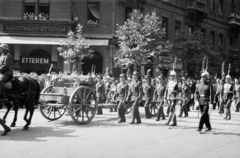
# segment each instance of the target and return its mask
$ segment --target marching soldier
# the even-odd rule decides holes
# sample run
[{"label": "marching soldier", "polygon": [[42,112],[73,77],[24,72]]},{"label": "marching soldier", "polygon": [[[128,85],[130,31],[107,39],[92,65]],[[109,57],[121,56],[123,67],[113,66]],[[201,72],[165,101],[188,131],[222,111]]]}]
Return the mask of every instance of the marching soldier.
[{"label": "marching soldier", "polygon": [[[99,103],[103,103],[104,101],[105,87],[103,81],[102,82],[103,77],[100,75],[98,75],[97,78],[96,88],[96,92],[97,102]],[[103,108],[99,107],[98,106],[97,115],[99,115],[103,114],[102,109]]]},{"label": "marching soldier", "polygon": [[178,82],[176,78],[176,71],[175,73],[174,69],[176,65],[176,61],[177,59],[175,56],[175,60],[173,65],[173,69],[170,73],[170,79],[167,84],[165,93],[164,98],[165,99],[169,100],[170,102],[170,106],[169,111],[170,109],[170,115],[168,120],[166,124],[166,125],[170,125],[169,124],[173,119],[173,124],[172,122],[171,126],[176,126],[177,124],[176,113],[175,115],[176,106],[178,99],[178,93],[179,89],[178,86]]},{"label": "marching soldier", "polygon": [[230,65],[229,63],[228,74],[226,77],[226,82],[223,87],[223,90],[221,96],[221,100],[222,100],[224,105],[226,106],[224,106],[226,109],[226,115],[224,119],[226,119],[230,120],[231,118],[231,105],[233,97],[233,90],[234,90],[233,86],[231,82],[231,78],[229,74],[230,72]]},{"label": "marching soldier", "polygon": [[238,79],[235,79],[234,92],[235,99],[236,101],[235,100],[236,105],[236,109],[235,112],[239,112],[240,104],[240,85]]},{"label": "marching soldier", "polygon": [[212,128],[211,127],[209,113],[209,102],[211,106],[212,105],[213,99],[213,91],[212,86],[209,82],[209,74],[207,71],[208,65],[208,60],[207,62],[206,70],[205,67],[206,56],[203,60],[202,66],[203,70],[201,76],[201,80],[202,80],[196,88],[195,95],[195,101],[199,100],[198,101],[199,103],[199,107],[201,111],[201,116],[199,124],[197,131],[201,132],[202,128],[203,130],[203,125],[205,124],[207,128],[206,132],[211,131]]},{"label": "marching soldier", "polygon": [[135,119],[136,119],[138,124],[142,123],[141,122],[141,120],[139,112],[139,104],[141,100],[142,96],[142,84],[140,80],[139,81],[139,76],[138,72],[134,71],[136,72],[133,72],[133,78],[129,86],[129,90],[127,100],[129,100],[133,103],[132,106],[132,120],[130,124],[134,124],[135,123]]},{"label": "marching soldier", "polygon": [[217,99],[216,104],[218,104],[219,113],[223,113],[222,102],[220,98],[222,97],[220,97],[223,89],[223,81],[221,80],[219,80],[219,83],[217,84],[216,97],[217,97],[216,101]]},{"label": "marching soldier", "polygon": [[146,83],[143,86],[143,100],[145,103],[144,102],[145,113],[146,119],[152,118],[151,117],[150,108],[152,101],[153,94],[154,90],[153,85],[151,83],[151,78],[150,73],[151,69],[150,68],[147,72],[147,74],[145,78],[146,79]]},{"label": "marching soldier", "polygon": [[126,77],[126,75],[124,74],[120,74],[120,83],[118,83],[116,90],[117,99],[118,103],[118,115],[120,119],[119,119],[118,123],[126,122],[125,116],[124,105],[126,101],[128,90],[128,86],[126,82],[125,83]]},{"label": "marching soldier", "polygon": [[164,94],[166,87],[166,85],[164,85],[164,78],[163,76],[159,76],[158,79],[159,79],[159,83],[156,87],[154,93],[154,99],[153,97],[154,102],[157,102],[158,108],[157,117],[156,121],[159,121],[162,116],[162,120],[165,120],[164,107]]},{"label": "marching soldier", "polygon": [[184,77],[182,77],[182,84],[180,96],[181,98],[181,108],[180,112],[179,117],[182,117],[183,111],[185,115],[186,118],[188,115],[188,106],[191,95],[190,92],[190,88],[188,84],[187,86],[186,78]]},{"label": "marching soldier", "polygon": [[219,101],[220,103],[219,112],[220,114],[224,113],[223,99],[222,101],[221,96],[223,89],[223,88],[225,77],[224,66],[225,68],[225,61],[223,61],[221,69],[222,73],[221,75],[221,79],[220,83],[221,87],[218,87],[220,88],[218,89],[222,91],[219,91]]}]

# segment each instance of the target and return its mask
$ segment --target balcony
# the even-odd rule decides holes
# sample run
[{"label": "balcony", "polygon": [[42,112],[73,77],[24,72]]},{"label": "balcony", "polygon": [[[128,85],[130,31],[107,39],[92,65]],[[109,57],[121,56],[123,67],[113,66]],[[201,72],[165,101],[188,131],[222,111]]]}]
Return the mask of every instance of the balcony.
[{"label": "balcony", "polygon": [[236,14],[231,14],[228,18],[228,24],[230,28],[240,28],[240,16]]},{"label": "balcony", "polygon": [[187,0],[187,4],[186,9],[189,15],[194,15],[203,19],[204,18],[206,18],[207,14],[208,14],[206,5],[204,1],[205,0]]}]

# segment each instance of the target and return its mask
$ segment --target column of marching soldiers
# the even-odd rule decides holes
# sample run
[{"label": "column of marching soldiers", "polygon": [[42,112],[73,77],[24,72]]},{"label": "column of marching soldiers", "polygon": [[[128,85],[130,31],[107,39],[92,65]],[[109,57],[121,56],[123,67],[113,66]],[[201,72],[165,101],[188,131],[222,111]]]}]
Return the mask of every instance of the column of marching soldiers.
[{"label": "column of marching soldiers", "polygon": [[[222,75],[221,79],[211,80],[208,71],[208,58],[204,57],[202,64],[201,79],[196,82],[196,83],[184,76],[179,80],[174,69],[176,64],[176,57],[173,65],[173,69],[170,73],[168,80],[161,74],[154,78],[150,77],[150,70],[147,71],[147,75],[141,78],[139,73],[136,71],[133,72],[132,77],[123,73],[121,73],[118,80],[112,80],[108,75],[102,76],[100,75],[96,76],[97,80],[96,87],[96,94],[98,103],[108,102],[114,101],[118,103],[117,109],[110,109],[110,113],[114,110],[118,112],[119,119],[118,123],[126,122],[125,113],[125,106],[127,103],[131,103],[132,111],[132,116],[130,124],[141,124],[141,119],[139,111],[139,105],[142,104],[144,105],[146,119],[151,119],[152,115],[150,111],[154,106],[157,106],[157,114],[156,121],[165,120],[167,116],[168,118],[165,124],[171,126],[177,126],[176,106],[180,104],[180,112],[178,117],[182,117],[184,112],[184,117],[188,117],[188,112],[190,111],[190,107],[198,109],[198,114],[201,113],[199,124],[197,131],[201,132],[205,123],[206,127],[205,133],[212,130],[210,122],[210,113],[211,109],[215,109],[218,107],[221,117],[224,113],[224,119],[229,120],[231,119],[231,109],[232,103],[235,103],[235,112],[239,112],[240,104],[240,85],[238,79],[235,79],[233,84],[230,74],[230,65],[229,63],[228,73],[225,78],[224,67],[224,61],[222,65]],[[97,112],[98,115],[102,114],[102,110],[99,106]],[[166,115],[164,112],[165,105],[168,105]]]}]

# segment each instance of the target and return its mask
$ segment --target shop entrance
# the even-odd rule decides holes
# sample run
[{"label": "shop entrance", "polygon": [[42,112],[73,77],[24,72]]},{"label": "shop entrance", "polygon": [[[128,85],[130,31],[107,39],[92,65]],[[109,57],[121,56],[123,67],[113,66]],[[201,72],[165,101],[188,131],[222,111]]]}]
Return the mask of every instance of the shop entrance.
[{"label": "shop entrance", "polygon": [[28,57],[25,57],[25,61],[24,59],[20,60],[22,61],[21,67],[21,71],[27,73],[35,72],[39,75],[46,73],[48,73],[51,62],[51,58],[50,54],[46,51],[42,49],[37,49],[33,51],[32,51]]},{"label": "shop entrance", "polygon": [[99,52],[95,52],[94,51],[93,56],[92,58],[87,58],[83,60],[82,70],[84,75],[86,75],[91,72],[92,65],[95,65],[96,68],[95,73],[99,73],[102,74],[103,70],[102,72],[103,60],[102,56]]}]

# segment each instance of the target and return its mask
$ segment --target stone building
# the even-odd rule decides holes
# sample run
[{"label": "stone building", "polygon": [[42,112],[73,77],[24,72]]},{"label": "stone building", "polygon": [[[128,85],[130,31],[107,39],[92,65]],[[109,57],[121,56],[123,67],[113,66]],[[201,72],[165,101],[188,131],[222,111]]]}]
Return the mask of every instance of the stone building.
[{"label": "stone building", "polygon": [[[10,51],[14,58],[14,68],[26,72],[36,71],[39,73],[47,72],[52,62],[54,66],[53,71],[63,70],[64,66],[62,58],[58,56],[57,46],[61,44],[61,40],[66,39],[67,32],[73,28],[75,23],[80,23],[83,27],[83,36],[89,40],[90,48],[95,51],[93,59],[84,59],[83,64],[77,63],[77,71],[83,71],[86,75],[91,69],[91,64],[96,65],[96,72],[103,73],[106,66],[113,67],[113,57],[119,53],[119,48],[114,35],[116,28],[116,24],[123,24],[131,11],[135,8],[141,9],[145,12],[156,10],[157,14],[162,18],[162,26],[166,32],[166,39],[173,43],[180,30],[184,30],[190,32],[200,30],[205,34],[206,42],[214,48],[221,50],[227,50],[235,43],[239,42],[240,15],[240,1],[236,0],[0,0],[0,43],[8,43],[10,46]],[[185,60],[187,59],[182,51],[179,50],[174,53],[179,57],[178,68],[195,76],[195,71],[199,69],[197,65]]]}]

